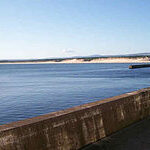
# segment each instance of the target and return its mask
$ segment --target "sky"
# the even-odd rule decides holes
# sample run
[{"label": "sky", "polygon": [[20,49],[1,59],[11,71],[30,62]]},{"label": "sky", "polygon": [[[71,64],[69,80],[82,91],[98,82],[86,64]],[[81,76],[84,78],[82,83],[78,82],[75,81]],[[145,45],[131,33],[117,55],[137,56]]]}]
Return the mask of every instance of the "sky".
[{"label": "sky", "polygon": [[102,55],[142,53],[146,53],[150,52],[150,0],[0,0],[0,59],[21,59],[42,58],[61,57],[80,56],[93,55],[97,54]]}]

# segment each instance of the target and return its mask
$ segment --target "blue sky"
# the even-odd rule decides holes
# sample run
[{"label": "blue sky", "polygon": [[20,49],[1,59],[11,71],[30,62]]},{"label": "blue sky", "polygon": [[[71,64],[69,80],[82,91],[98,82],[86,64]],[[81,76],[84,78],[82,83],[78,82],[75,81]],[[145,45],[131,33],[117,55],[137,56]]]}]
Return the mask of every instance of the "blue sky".
[{"label": "blue sky", "polygon": [[0,3],[0,59],[16,59],[39,58],[59,57],[68,56],[84,55],[103,54],[116,54],[139,53],[150,52],[150,0],[1,0]]}]

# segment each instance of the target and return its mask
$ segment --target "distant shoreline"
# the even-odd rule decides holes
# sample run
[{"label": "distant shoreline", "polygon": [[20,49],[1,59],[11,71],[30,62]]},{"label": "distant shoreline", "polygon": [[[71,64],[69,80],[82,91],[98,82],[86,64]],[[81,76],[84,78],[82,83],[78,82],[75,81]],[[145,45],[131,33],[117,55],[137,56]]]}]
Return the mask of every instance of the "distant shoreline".
[{"label": "distant shoreline", "polygon": [[5,61],[0,61],[0,64],[58,64],[67,63],[71,64],[75,63],[73,64],[80,63],[150,63],[150,57],[109,57],[103,58],[103,57],[101,58],[72,58],[56,59],[49,59],[37,60],[39,59],[35,60],[26,60],[12,61],[6,60],[8,61],[3,60]]}]

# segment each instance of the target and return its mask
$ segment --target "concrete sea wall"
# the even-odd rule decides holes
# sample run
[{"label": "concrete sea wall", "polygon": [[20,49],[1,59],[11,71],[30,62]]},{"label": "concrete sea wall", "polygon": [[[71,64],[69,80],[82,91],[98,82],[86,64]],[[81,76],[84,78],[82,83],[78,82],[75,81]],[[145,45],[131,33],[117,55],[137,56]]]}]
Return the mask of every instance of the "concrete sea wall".
[{"label": "concrete sea wall", "polygon": [[65,110],[48,114],[25,120],[11,123],[9,124],[0,126],[0,150],[75,150],[80,148],[90,143],[94,142],[107,136],[121,129],[150,115],[150,88],[141,89],[141,90],[121,95],[95,102],[75,107]]}]

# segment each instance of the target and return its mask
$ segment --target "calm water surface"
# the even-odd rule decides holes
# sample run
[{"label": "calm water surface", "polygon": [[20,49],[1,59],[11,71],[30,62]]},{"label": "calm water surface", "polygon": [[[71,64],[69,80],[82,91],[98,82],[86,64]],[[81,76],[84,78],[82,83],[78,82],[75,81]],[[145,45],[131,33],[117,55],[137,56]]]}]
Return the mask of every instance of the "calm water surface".
[{"label": "calm water surface", "polygon": [[11,64],[9,65],[0,65],[0,124],[8,123],[14,121],[20,120],[36,116],[43,114],[60,110],[74,106],[95,101],[113,96],[127,92],[133,91],[142,88],[149,87],[150,81],[150,68],[137,69],[133,70],[129,70],[128,67],[131,64]]}]

